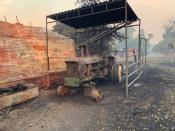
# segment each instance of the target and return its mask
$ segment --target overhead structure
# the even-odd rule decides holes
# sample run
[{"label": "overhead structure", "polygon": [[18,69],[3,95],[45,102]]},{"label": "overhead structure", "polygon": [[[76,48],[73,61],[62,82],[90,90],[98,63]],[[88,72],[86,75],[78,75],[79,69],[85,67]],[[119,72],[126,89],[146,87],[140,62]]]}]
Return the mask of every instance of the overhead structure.
[{"label": "overhead structure", "polygon": [[[75,28],[82,28],[100,26],[106,25],[108,24],[121,23],[125,22],[125,0],[114,0],[112,1],[104,2],[95,4],[93,5],[75,9],[60,13],[53,14],[48,16],[48,18],[50,18],[56,21],[58,21],[65,24]],[[128,3],[127,5],[127,12],[128,16],[127,21],[134,22],[138,20],[138,18],[134,11],[132,9]]]},{"label": "overhead structure", "polygon": [[[91,31],[95,31],[99,26],[101,30],[107,30],[107,31],[103,33],[103,31],[99,37],[99,35],[94,37],[89,40],[88,36],[88,40],[83,43],[87,44],[92,41],[92,42],[105,36],[109,35],[122,28],[125,28],[125,40],[126,48],[125,46],[126,59],[125,63],[126,71],[125,70],[126,76],[126,97],[128,97],[128,89],[134,82],[140,78],[143,73],[142,68],[143,70],[143,62],[142,58],[143,58],[141,46],[141,32],[140,34],[141,26],[141,21],[133,10],[128,3],[127,0],[109,0],[109,1],[93,4],[92,5],[79,8],[59,13],[52,14],[47,16],[46,19],[46,41],[48,46],[48,24],[51,23],[61,22],[62,23],[72,27],[76,30],[83,29],[88,32]],[[134,26],[138,26],[139,31],[138,36],[138,59],[136,62],[129,65],[129,61],[128,48],[128,42],[127,29],[128,27],[132,27]],[[129,68],[134,65],[138,65],[138,68],[133,72],[129,74]],[[129,81],[129,77],[133,76],[134,74],[138,74],[138,75],[135,79],[130,82]],[[48,58],[48,72],[49,70],[49,56]],[[134,22],[138,22],[138,24],[133,24]],[[48,19],[53,19],[49,21],[48,20]]]}]

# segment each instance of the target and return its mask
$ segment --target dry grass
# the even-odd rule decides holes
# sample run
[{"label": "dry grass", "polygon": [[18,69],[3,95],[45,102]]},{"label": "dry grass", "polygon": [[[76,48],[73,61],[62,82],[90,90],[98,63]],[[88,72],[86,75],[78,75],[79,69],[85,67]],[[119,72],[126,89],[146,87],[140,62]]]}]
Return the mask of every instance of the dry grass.
[{"label": "dry grass", "polygon": [[174,119],[175,117],[175,89],[170,89],[172,90],[168,90],[165,92],[165,96],[162,105],[163,103],[164,108],[168,110],[169,114],[169,116],[173,117]]}]

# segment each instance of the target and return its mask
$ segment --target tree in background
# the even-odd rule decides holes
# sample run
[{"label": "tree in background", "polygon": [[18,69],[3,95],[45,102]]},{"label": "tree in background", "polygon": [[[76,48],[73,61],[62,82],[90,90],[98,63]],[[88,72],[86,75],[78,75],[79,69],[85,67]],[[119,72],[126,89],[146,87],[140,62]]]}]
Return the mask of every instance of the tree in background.
[{"label": "tree in background", "polygon": [[[128,28],[128,48],[133,48],[137,50],[138,50],[138,46],[139,42],[138,33],[136,29],[136,28],[133,27],[131,28],[132,27]],[[147,50],[148,54],[150,54],[152,50],[152,47],[153,43],[152,45],[151,41],[154,36],[151,34],[146,34],[144,29],[142,29],[141,32],[141,38],[146,38],[147,40]],[[113,44],[113,50],[123,50],[125,47],[125,41],[124,39],[120,40],[121,39],[114,38],[114,41],[112,42]],[[145,40],[143,39],[141,39],[141,44],[143,52],[144,54],[145,44]],[[123,33],[124,35],[124,31],[123,29],[120,31],[122,35]]]},{"label": "tree in background", "polygon": [[175,20],[170,20],[172,21],[169,21],[167,25],[166,24],[164,28],[163,39],[154,47],[153,51],[157,53],[167,54],[169,52],[168,45],[170,45],[170,44],[175,46]]},{"label": "tree in background", "polygon": [[[75,34],[75,29],[72,28],[66,25],[62,24],[58,22],[54,27],[53,25],[53,31],[58,32],[60,34],[74,39],[77,46],[81,44],[82,43],[87,40],[87,35],[86,31],[85,33],[81,33]],[[104,38],[101,38],[103,39],[97,41],[89,46],[89,49],[92,54],[103,54],[103,52],[108,53],[110,52],[110,47],[111,47],[110,45],[113,40],[113,36],[108,36]],[[99,0],[76,0],[75,4],[80,6],[81,7],[87,6],[97,3],[102,2]],[[89,38],[91,38],[96,35],[102,32],[103,31],[93,31],[95,32],[91,32],[88,34],[89,36]]]},{"label": "tree in background", "polygon": [[56,32],[57,32],[62,35],[70,38],[75,39],[76,38],[75,33],[75,29],[74,29],[71,27],[58,22],[57,21],[56,25],[53,26],[53,31]]},{"label": "tree in background", "polygon": [[81,6],[79,7],[87,6],[101,2],[100,0],[76,0],[76,3],[74,4]]},{"label": "tree in background", "polygon": [[[137,30],[133,27],[132,28],[128,28],[128,48],[133,48],[138,49],[138,42],[139,44],[138,34]],[[141,32],[141,38],[145,38],[149,39],[149,42],[153,37],[153,35],[151,34],[146,34],[144,29],[142,29]],[[125,48],[125,41],[116,41],[117,47],[118,48]],[[120,30],[122,31],[120,32],[124,34],[124,30]],[[142,43],[144,43],[144,42],[142,39]],[[149,43],[148,43],[149,45],[151,44]]]}]

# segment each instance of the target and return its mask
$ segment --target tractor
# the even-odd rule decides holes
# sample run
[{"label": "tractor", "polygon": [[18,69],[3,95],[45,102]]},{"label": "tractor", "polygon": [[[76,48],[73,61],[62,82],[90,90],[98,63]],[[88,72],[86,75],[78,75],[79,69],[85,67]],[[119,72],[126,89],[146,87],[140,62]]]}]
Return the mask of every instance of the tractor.
[{"label": "tractor", "polygon": [[[92,97],[95,101],[100,101],[102,98],[102,91],[99,89],[95,88],[95,84],[97,83],[93,82],[97,79],[109,79],[115,82],[121,83],[123,81],[124,77],[124,64],[120,63],[117,62],[117,57],[114,55],[102,56],[104,57],[97,55],[91,56],[89,55],[88,46],[86,45],[82,45],[79,47],[80,51],[80,57],[73,58],[69,58],[69,59],[65,61],[67,69],[67,74],[65,78],[64,79],[64,84],[58,87],[57,92],[59,96],[64,96],[68,95],[71,89],[79,88],[83,88],[84,90],[84,95]],[[130,54],[131,52],[135,55],[135,50],[130,50]]]}]

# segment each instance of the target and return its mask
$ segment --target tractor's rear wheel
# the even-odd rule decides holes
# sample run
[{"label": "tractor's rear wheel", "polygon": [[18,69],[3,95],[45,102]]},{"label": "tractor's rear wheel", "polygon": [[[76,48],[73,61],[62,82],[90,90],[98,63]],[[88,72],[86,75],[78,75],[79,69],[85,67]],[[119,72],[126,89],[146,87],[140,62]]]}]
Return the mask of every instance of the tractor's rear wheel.
[{"label": "tractor's rear wheel", "polygon": [[115,64],[112,68],[111,75],[113,83],[114,82],[121,83],[123,81],[124,77],[124,69],[122,64]]}]

